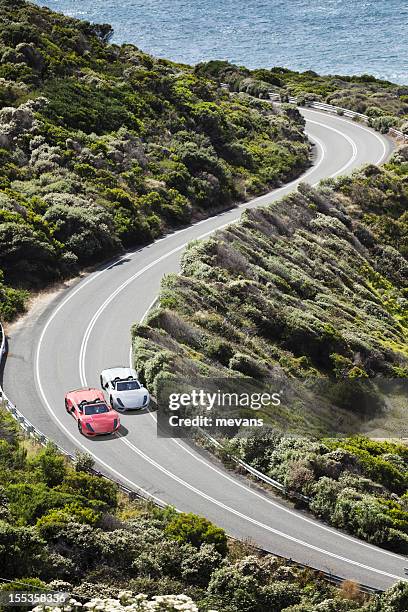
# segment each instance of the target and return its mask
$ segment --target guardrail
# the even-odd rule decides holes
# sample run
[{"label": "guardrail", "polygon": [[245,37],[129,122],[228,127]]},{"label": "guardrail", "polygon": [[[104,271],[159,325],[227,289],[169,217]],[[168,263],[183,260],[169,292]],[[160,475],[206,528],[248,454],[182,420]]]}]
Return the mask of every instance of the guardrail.
[{"label": "guardrail", "polygon": [[[370,117],[364,114],[340,107],[315,101],[309,101],[311,102],[306,102],[305,107],[313,108],[317,110],[322,110],[326,112],[330,112],[342,115],[354,119],[358,119],[367,123],[369,122]],[[388,133],[399,140],[408,141],[408,135],[394,128],[389,128]],[[275,92],[269,92],[269,97],[271,101],[277,101],[279,97]],[[287,101],[291,104],[298,104],[298,99],[295,97],[289,96]]]},{"label": "guardrail", "polygon": [[[290,493],[284,485],[264,474],[235,456],[228,454],[229,459],[238,466],[242,468],[256,478],[274,488],[283,494],[297,499],[306,503],[310,501],[308,497],[298,493]],[[201,428],[197,428],[200,434],[208,440],[213,445],[220,450],[224,448],[221,443],[207,432]]]},{"label": "guardrail", "polygon": [[335,112],[336,114],[340,114],[352,118],[358,118],[361,120],[368,122],[369,118],[367,115],[360,113],[347,109],[340,107],[315,101],[312,102],[307,105],[318,110],[323,110],[327,112]]},{"label": "guardrail", "polygon": [[[264,549],[253,544],[250,547],[262,554],[269,554],[279,559],[289,566],[293,566],[299,569],[315,571],[322,579],[338,587],[345,582],[345,579],[329,571],[321,570],[310,565],[306,565],[302,563],[295,561],[291,558],[289,559]],[[363,594],[376,595],[383,593],[385,589],[380,589],[359,583],[356,583]],[[230,539],[236,541],[240,541],[236,538],[229,536]]]},{"label": "guardrail", "polygon": [[[7,397],[0,385],[0,401],[8,411],[30,437],[32,437],[43,446],[52,443],[58,450],[62,454],[74,463],[75,457],[54,442],[49,440],[46,436],[30,423],[17,409]],[[131,498],[137,498],[145,501],[149,501],[160,507],[165,507],[165,504],[161,504],[156,500],[147,497],[139,491],[127,487],[115,479],[111,478],[95,469],[91,468],[88,471],[97,476],[105,479],[116,484],[120,490]],[[344,582],[344,578],[295,561],[291,559],[279,557],[290,564],[303,569],[311,569],[319,574],[324,580],[333,584],[339,586]],[[231,459],[256,477],[283,492],[286,492],[284,486],[258,471],[237,458],[231,457]],[[7,351],[7,344],[6,337],[3,326],[0,321],[0,366]],[[361,584],[357,584],[362,593],[373,594],[381,593],[383,591]],[[202,429],[200,433],[202,433],[216,445],[222,448],[222,445]],[[274,553],[260,547],[254,546],[252,547],[265,554],[274,554]]]},{"label": "guardrail", "polygon": [[[51,443],[65,456],[74,463],[75,457],[54,442],[48,439],[46,435],[36,428],[13,404],[6,395],[0,385],[0,400],[3,405],[19,424],[26,434],[34,439],[43,446]],[[259,471],[237,457],[229,456],[232,461],[253,476],[284,494],[288,493],[286,487],[282,484]],[[97,470],[92,468],[90,471],[95,475],[99,476],[116,483],[123,492],[130,496],[135,496],[145,500],[150,499],[143,494],[127,487],[116,480]],[[0,365],[6,353],[6,336],[2,325],[0,322]],[[205,431],[199,428],[200,433],[216,447],[222,448],[222,445],[214,438]],[[299,494],[293,496],[305,502],[309,502],[309,498]],[[145,312],[144,320],[152,308],[156,306],[158,299],[157,297],[150,307],[149,311]],[[156,505],[161,505],[155,500]]]},{"label": "guardrail", "polygon": [[[314,101],[308,101],[304,106],[307,107],[343,115],[350,118],[357,118],[368,123],[369,119],[367,115],[350,110],[345,108],[332,105],[320,102]],[[289,96],[287,101],[291,104],[298,104],[298,99],[295,97]],[[269,96],[271,100],[276,100],[276,96],[275,92],[270,92]]]},{"label": "guardrail", "polygon": [[392,128],[390,128],[389,131],[389,133],[398,139],[401,139],[405,141],[408,141],[408,134],[406,134],[396,129]]},{"label": "guardrail", "polygon": [[[75,456],[70,453],[50,439],[33,425],[14,405],[5,393],[0,385],[0,402],[3,406],[19,424],[26,434],[44,447],[50,444],[57,448],[59,452],[72,462],[75,462]],[[137,498],[145,501],[149,501],[161,507],[165,507],[165,505],[137,490],[131,489],[116,479],[114,479],[94,468],[89,468],[88,471],[94,475],[105,479],[116,484],[120,490],[131,498]],[[7,344],[6,335],[3,327],[0,321],[0,365],[2,365],[3,360],[7,352]]]},{"label": "guardrail", "polygon": [[[46,436],[40,431],[21,413],[17,409],[8,398],[0,385],[0,401],[27,434],[43,446],[51,443],[65,456],[74,463],[75,457]],[[284,494],[289,493],[284,485],[264,474],[238,458],[230,455],[230,460],[253,476]],[[138,498],[145,501],[149,501],[161,507],[165,507],[165,505],[139,491],[127,487],[120,482],[91,467],[89,471],[93,474],[116,484],[122,492],[131,497]],[[340,107],[318,102],[309,102],[306,106],[328,112],[332,112],[353,118],[357,117],[362,120],[369,121],[369,116]],[[7,351],[6,335],[0,321],[0,366]],[[327,580],[335,584],[340,584],[344,579],[335,575],[312,568],[317,571]],[[221,444],[204,430],[200,430],[201,434],[208,439],[211,443],[219,448],[223,448]],[[408,135],[390,127],[389,132],[395,137],[408,140]],[[379,593],[379,590],[360,584],[359,586],[362,591],[368,593]],[[310,501],[309,497],[299,494],[291,495],[304,502]],[[270,101],[278,101],[280,96],[274,92],[269,92]],[[288,97],[289,103],[297,104],[297,97]],[[156,305],[158,298],[157,298],[145,314],[144,319],[152,307]],[[222,88],[229,89],[228,84],[222,83]],[[312,566],[307,566],[294,562],[298,566],[306,568]]]}]

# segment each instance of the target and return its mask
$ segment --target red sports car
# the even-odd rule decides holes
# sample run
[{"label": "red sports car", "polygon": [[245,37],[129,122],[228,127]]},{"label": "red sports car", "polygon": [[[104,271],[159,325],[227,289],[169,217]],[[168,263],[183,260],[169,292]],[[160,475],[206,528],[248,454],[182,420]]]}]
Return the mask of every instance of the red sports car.
[{"label": "red sports car", "polygon": [[67,412],[71,414],[77,421],[78,429],[80,433],[89,436],[111,434],[118,430],[120,423],[119,415],[106,403],[102,391],[92,388],[85,388],[72,391],[66,394],[65,399],[65,405]]}]

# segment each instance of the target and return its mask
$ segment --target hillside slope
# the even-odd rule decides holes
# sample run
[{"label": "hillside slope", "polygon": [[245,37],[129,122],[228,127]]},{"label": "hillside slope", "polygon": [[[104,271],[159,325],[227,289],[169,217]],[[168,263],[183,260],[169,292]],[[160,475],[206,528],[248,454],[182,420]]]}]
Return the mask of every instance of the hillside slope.
[{"label": "hillside slope", "polygon": [[[309,149],[303,131],[303,120],[297,111],[279,112],[267,104],[244,95],[232,96],[212,81],[196,74],[192,68],[153,58],[131,45],[109,45],[112,27],[79,21],[23,1],[0,0],[0,265],[7,284],[31,288],[74,273],[82,266],[99,261],[127,247],[149,242],[170,227],[182,225],[277,185],[297,175],[308,165]],[[3,316],[11,317],[16,296],[10,296],[10,309],[3,308]]]},{"label": "hillside slope", "polygon": [[168,276],[163,280],[158,305],[143,323],[133,327],[133,354],[137,370],[159,399],[159,423],[165,423],[167,388],[183,392],[195,388],[210,390],[263,392],[285,388],[282,405],[262,407],[256,412],[238,406],[233,416],[262,418],[268,426],[256,429],[242,427],[227,441],[225,428],[213,431],[224,443],[223,459],[232,453],[285,485],[288,491],[310,497],[309,508],[319,517],[366,540],[405,554],[408,550],[408,454],[405,446],[384,442],[373,442],[361,436],[334,440],[332,436],[368,433],[372,436],[398,438],[406,435],[406,407],[408,368],[408,265],[407,261],[408,147],[403,147],[383,169],[370,165],[352,176],[324,182],[316,189],[301,184],[299,191],[266,208],[245,211],[240,222],[214,234],[210,239],[190,244],[183,257],[181,274]]},{"label": "hillside slope", "polygon": [[285,100],[294,95],[300,105],[306,105],[311,101],[324,102],[368,115],[370,126],[386,133],[390,127],[397,127],[408,134],[408,87],[379,79],[367,74],[359,76],[331,75],[319,75],[311,70],[300,73],[283,67],[250,70],[244,67],[234,65],[224,61],[215,60],[196,65],[196,73],[213,79],[216,83],[225,82],[231,91],[244,92],[267,99],[269,90],[277,93]]},{"label": "hillside slope", "polygon": [[191,371],[207,376],[217,372],[228,376],[241,373],[261,379],[271,375],[276,367],[293,376],[372,377],[378,375],[389,377],[406,377],[408,360],[407,345],[408,322],[407,314],[408,265],[407,260],[408,146],[399,151],[383,170],[371,165],[350,177],[326,181],[317,190],[302,184],[299,191],[266,208],[246,211],[239,222],[217,233],[207,240],[191,244],[183,257],[182,273],[164,278],[160,298],[160,307],[151,314],[147,324],[135,328],[135,356],[150,385],[154,383],[155,370],[150,370],[149,357],[157,359],[157,350],[165,351],[163,362],[171,372]]}]

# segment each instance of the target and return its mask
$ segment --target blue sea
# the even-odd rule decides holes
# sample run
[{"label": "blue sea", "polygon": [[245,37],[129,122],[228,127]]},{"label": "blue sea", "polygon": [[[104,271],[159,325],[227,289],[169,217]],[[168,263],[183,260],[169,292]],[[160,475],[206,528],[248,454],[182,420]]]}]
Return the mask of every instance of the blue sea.
[{"label": "blue sea", "polygon": [[114,43],[129,42],[154,55],[192,64],[211,59],[223,59],[252,68],[282,66],[301,71],[312,70],[322,74],[356,74],[367,73],[396,82],[408,85],[408,0],[150,0],[35,0],[36,4],[46,6],[78,18],[112,24],[115,31]]}]

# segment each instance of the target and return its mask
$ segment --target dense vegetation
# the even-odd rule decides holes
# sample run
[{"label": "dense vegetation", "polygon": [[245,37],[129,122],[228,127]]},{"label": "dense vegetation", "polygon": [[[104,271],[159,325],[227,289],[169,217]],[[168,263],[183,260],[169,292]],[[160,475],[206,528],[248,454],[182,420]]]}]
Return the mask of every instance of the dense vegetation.
[{"label": "dense vegetation", "polygon": [[[148,385],[156,392],[166,380],[193,381],[199,376],[216,378],[246,376],[256,381],[257,391],[268,387],[269,379],[281,375],[289,381],[298,378],[309,381],[323,378],[336,381],[341,393],[310,399],[308,385],[304,403],[302,394],[278,408],[260,410],[255,416],[262,416],[276,428],[284,423],[286,430],[323,437],[336,433],[367,431],[384,436],[399,436],[406,428],[405,404],[408,369],[408,240],[407,208],[408,202],[408,147],[401,148],[385,168],[369,166],[349,177],[324,182],[317,190],[302,184],[298,192],[267,208],[246,211],[240,222],[220,231],[208,240],[192,243],[183,255],[181,275],[168,275],[162,283],[159,305],[144,324],[133,327],[135,363]],[[233,451],[287,485],[288,489],[311,496],[310,509],[333,524],[376,543],[408,553],[408,453],[402,446],[357,440],[320,443],[269,436],[265,442],[247,442],[245,436],[229,443]],[[356,390],[373,386],[378,377],[395,381],[383,410],[380,401],[356,404]]]},{"label": "dense vegetation", "polygon": [[408,147],[402,147],[384,169],[369,166],[349,177],[326,181],[318,189],[302,184],[297,192],[266,208],[245,211],[240,222],[218,232],[207,240],[190,243],[183,257],[181,275],[168,275],[163,281],[159,308],[152,312],[146,325],[135,326],[135,359],[148,384],[153,388],[159,371],[213,375],[243,374],[261,379],[272,375],[278,366],[289,375],[303,376],[328,375],[353,378],[379,375],[406,378],[408,371],[407,335],[408,329],[407,295],[408,287],[407,239],[408,169]]},{"label": "dense vegetation", "polygon": [[[223,531],[202,518],[190,514],[178,514],[170,508],[162,510],[140,501],[131,501],[119,494],[116,486],[89,472],[92,462],[87,456],[78,455],[75,465],[71,465],[51,446],[40,450],[20,437],[16,424],[8,414],[0,410],[0,562],[2,578],[11,580],[3,589],[38,590],[48,588],[71,592],[74,599],[83,603],[97,597],[88,609],[111,610],[114,604],[104,599],[121,597],[123,606],[141,592],[147,597],[136,597],[134,610],[195,610],[188,597],[195,601],[200,611],[217,610],[221,612],[264,612],[268,610],[292,612],[322,612],[358,610],[362,612],[401,612],[407,609],[408,590],[406,585],[398,585],[380,597],[368,599],[361,595],[355,585],[347,583],[339,590],[328,585],[312,572],[302,570],[270,555],[262,555],[244,543],[228,541]],[[177,601],[176,595],[186,596]]]},{"label": "dense vegetation", "polygon": [[244,436],[223,442],[226,451],[241,458],[285,485],[289,494],[303,494],[309,498],[308,507],[318,518],[367,541],[403,554],[408,555],[408,450],[406,446],[390,442],[380,442],[361,437],[346,438],[341,440],[328,439],[321,441],[312,441],[306,438],[288,438],[268,430],[259,435]]},{"label": "dense vegetation", "polygon": [[301,73],[280,67],[275,67],[269,70],[265,69],[248,70],[247,68],[233,65],[225,61],[216,61],[199,64],[196,68],[196,73],[213,79],[217,82],[227,83],[231,91],[246,92],[261,98],[267,98],[269,91],[277,93],[285,100],[290,96],[296,96],[300,105],[313,101],[323,102],[368,115],[372,126],[386,133],[390,127],[397,127],[408,134],[408,87],[377,79],[371,75],[351,76],[330,75],[322,77],[311,70]]},{"label": "dense vegetation", "polygon": [[[194,73],[193,68],[153,58],[131,45],[109,45],[112,28],[72,19],[21,0],[0,0],[0,266],[7,284],[32,288],[73,273],[81,266],[109,257],[124,247],[147,243],[162,233],[166,228],[184,224],[268,189],[299,174],[308,164],[309,147],[303,133],[303,121],[300,114],[275,111],[269,105],[245,95],[232,96],[211,80]],[[9,319],[25,295],[6,294],[7,301],[0,314]]]}]

